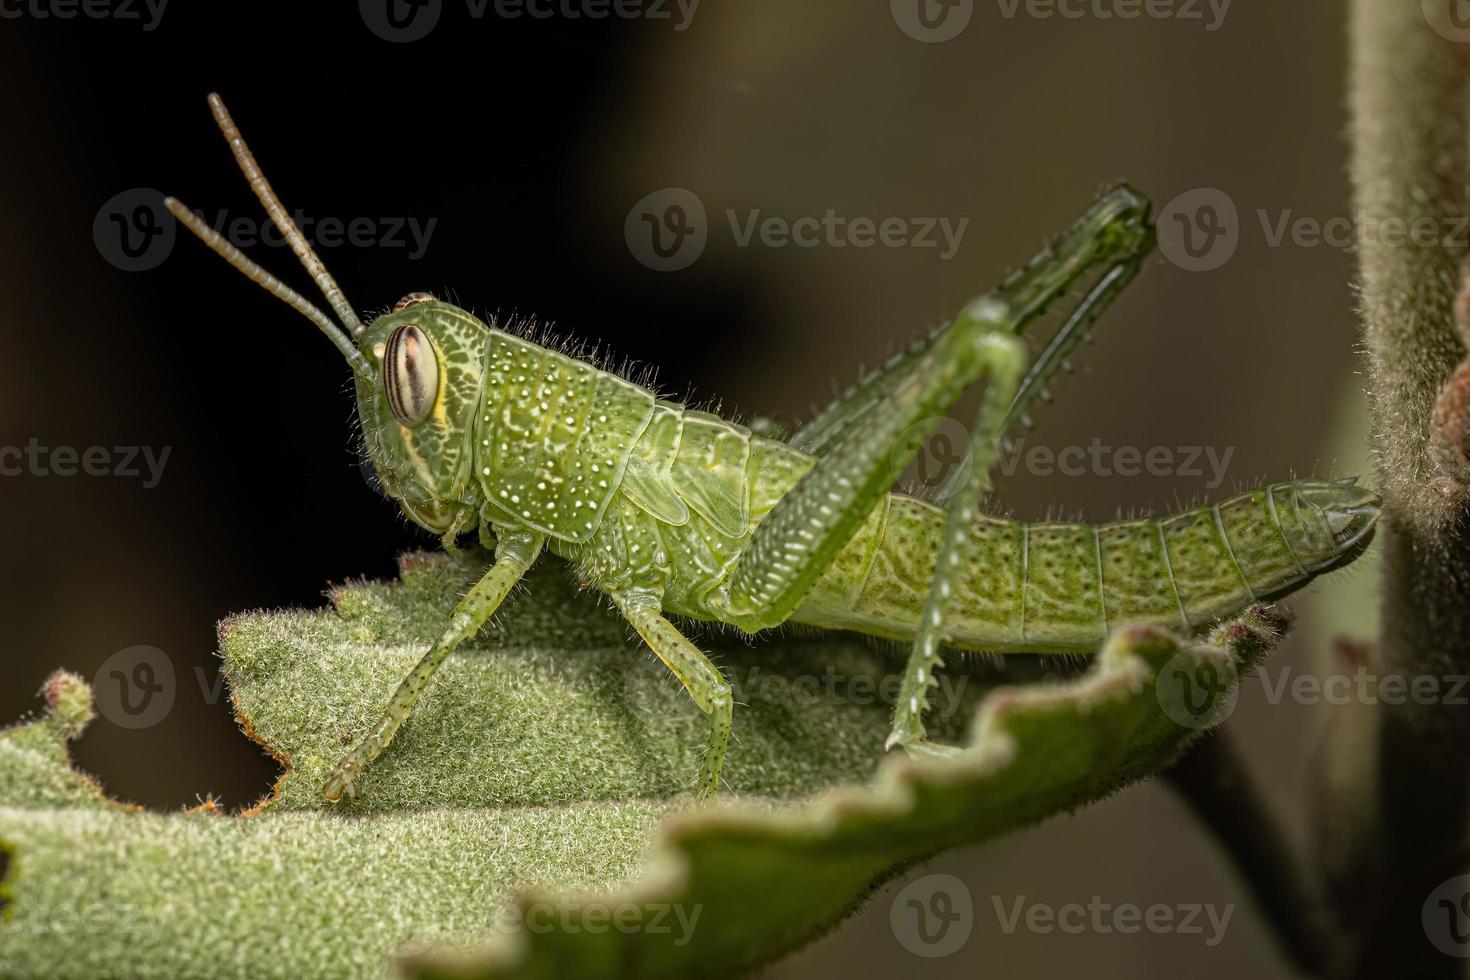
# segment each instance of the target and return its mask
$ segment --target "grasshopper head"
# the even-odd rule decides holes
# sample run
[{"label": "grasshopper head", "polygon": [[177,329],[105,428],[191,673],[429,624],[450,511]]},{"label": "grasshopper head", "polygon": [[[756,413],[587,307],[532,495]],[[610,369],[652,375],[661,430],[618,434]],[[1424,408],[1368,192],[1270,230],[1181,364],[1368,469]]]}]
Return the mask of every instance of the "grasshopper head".
[{"label": "grasshopper head", "polygon": [[274,192],[219,96],[211,93],[208,104],[240,168],[269,215],[327,299],[336,320],[250,260],[175,198],[164,202],[175,218],[230,264],[307,318],[339,349],[353,371],[366,450],[387,493],[399,501],[410,518],[423,527],[447,537],[476,527],[481,490],[472,478],[474,414],[478,410],[487,326],[468,313],[425,294],[413,293],[367,327],[363,325],[338,286]]},{"label": "grasshopper head", "polygon": [[480,503],[479,483],[473,479],[475,415],[480,409],[486,326],[468,312],[419,292],[401,299],[391,312],[374,320],[359,337],[359,349],[371,371],[357,374],[355,387],[366,451],[387,493],[399,501],[411,520],[440,535],[474,528]]}]

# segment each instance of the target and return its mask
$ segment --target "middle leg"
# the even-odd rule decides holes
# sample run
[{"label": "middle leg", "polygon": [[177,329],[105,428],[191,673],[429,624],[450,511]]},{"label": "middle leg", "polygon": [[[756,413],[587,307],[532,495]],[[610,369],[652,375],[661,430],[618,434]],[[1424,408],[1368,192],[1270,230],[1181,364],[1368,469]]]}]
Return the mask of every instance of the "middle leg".
[{"label": "middle leg", "polygon": [[657,596],[642,592],[617,594],[614,599],[626,619],[687,690],[698,707],[709,717],[710,727],[709,739],[699,778],[698,796],[712,799],[718,792],[724,757],[732,731],[733,715],[733,690],[716,665],[663,616]]}]

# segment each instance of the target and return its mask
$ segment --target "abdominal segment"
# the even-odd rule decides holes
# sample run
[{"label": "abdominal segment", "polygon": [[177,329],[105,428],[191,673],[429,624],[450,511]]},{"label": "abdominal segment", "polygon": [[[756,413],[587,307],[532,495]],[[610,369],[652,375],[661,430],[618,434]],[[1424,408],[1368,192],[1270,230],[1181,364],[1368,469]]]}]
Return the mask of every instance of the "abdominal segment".
[{"label": "abdominal segment", "polygon": [[[957,647],[988,651],[1089,652],[1096,649],[1111,628],[1125,621],[1153,623],[1188,632],[1201,629],[1259,599],[1285,591],[1309,577],[1290,548],[1267,488],[1222,502],[1164,517],[1101,524],[1021,522],[982,517],[965,534],[960,578],[955,582],[945,623],[946,640]],[[843,571],[826,575],[792,619],[904,640],[911,639],[929,592],[945,515],[938,507],[896,494],[877,508],[838,566]]]}]

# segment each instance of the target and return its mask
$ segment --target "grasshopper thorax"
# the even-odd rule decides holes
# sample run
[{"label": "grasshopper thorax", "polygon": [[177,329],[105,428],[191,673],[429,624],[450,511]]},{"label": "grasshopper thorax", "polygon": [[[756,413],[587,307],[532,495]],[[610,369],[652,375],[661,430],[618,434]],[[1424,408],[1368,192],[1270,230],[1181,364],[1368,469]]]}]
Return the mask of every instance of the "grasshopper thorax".
[{"label": "grasshopper thorax", "polygon": [[388,493],[398,499],[411,520],[443,536],[470,530],[482,519],[535,530],[565,542],[584,542],[593,535],[614,495],[633,448],[650,421],[655,403],[653,393],[584,361],[487,324],[462,309],[416,293],[365,328],[359,348],[370,369],[357,377],[357,395],[366,449]]}]

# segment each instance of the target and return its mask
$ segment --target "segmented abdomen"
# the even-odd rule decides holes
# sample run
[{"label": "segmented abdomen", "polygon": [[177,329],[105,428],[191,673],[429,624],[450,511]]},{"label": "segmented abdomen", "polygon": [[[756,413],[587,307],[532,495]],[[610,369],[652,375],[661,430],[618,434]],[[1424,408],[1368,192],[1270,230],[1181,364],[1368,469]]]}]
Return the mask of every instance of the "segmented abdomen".
[{"label": "segmented abdomen", "polygon": [[[1092,651],[1112,626],[1129,619],[1153,622],[1192,631],[1239,610],[1250,602],[1287,592],[1336,563],[1369,532],[1374,511],[1353,509],[1365,492],[1343,484],[1300,481],[1273,485],[1216,504],[1160,518],[1095,525],[1071,523],[1023,523],[983,517],[966,534],[963,578],[954,585],[946,631],[953,645],[983,650]],[[929,590],[944,514],[939,508],[895,495],[872,516],[867,555],[852,555],[845,566],[867,565],[863,576],[827,577],[793,618],[818,625],[841,626],[903,639],[910,637]]]}]

